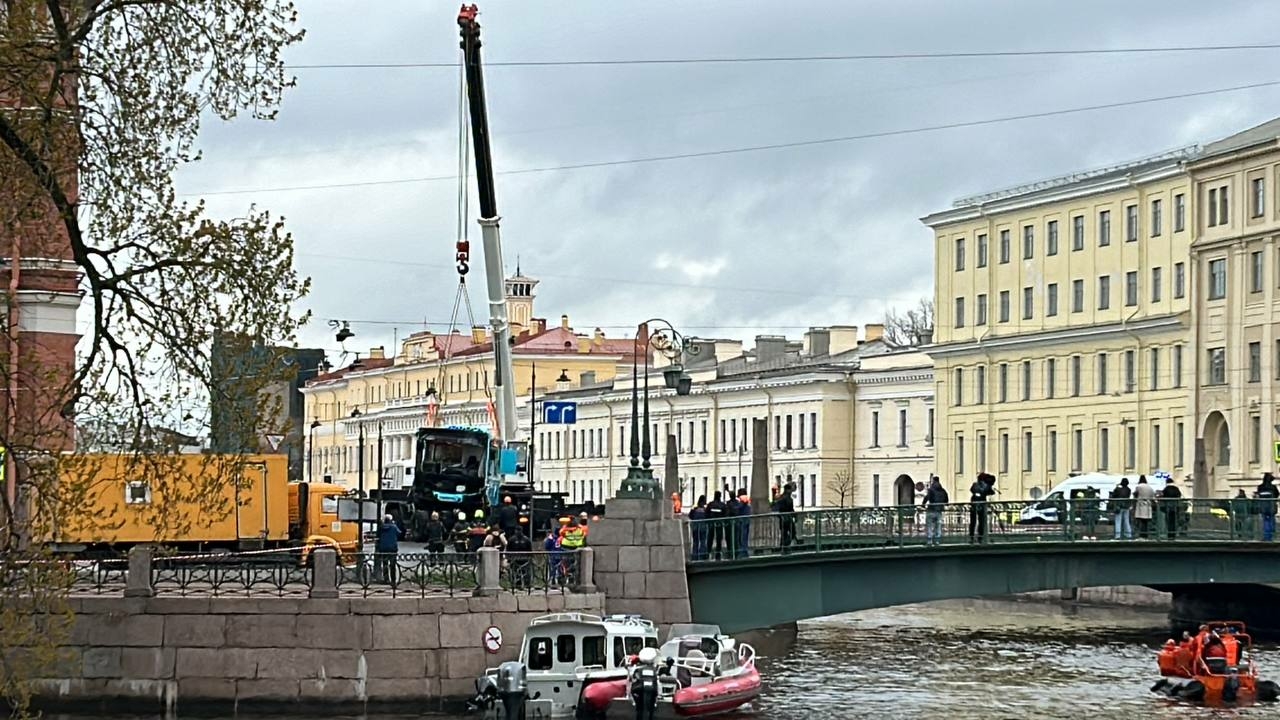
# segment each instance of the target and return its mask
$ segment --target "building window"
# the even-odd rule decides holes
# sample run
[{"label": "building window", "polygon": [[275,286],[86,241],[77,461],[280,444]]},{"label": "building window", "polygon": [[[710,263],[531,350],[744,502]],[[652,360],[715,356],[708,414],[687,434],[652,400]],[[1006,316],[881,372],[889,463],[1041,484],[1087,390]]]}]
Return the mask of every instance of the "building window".
[{"label": "building window", "polygon": [[1085,219],[1083,215],[1077,215],[1072,218],[1072,251],[1082,251],[1084,248],[1085,230],[1084,223]]},{"label": "building window", "polygon": [[1280,380],[1280,338],[1275,341],[1274,374],[1276,380]]},{"label": "building window", "polygon": [[1110,294],[1110,275],[1104,275],[1099,277],[1098,282],[1098,310],[1107,310],[1110,306],[1109,294]]},{"label": "building window", "polygon": [[988,299],[986,294],[979,294],[976,299],[975,314],[975,326],[985,326],[987,322]]},{"label": "building window", "polygon": [[1256,251],[1251,253],[1250,257],[1251,279],[1251,285],[1250,289],[1252,293],[1261,293],[1263,289],[1264,277],[1263,251]]},{"label": "building window", "polygon": [[1136,351],[1132,350],[1126,350],[1124,357],[1125,387],[1125,392],[1133,392],[1136,388]]},{"label": "building window", "polygon": [[1034,228],[1031,224],[1023,227],[1023,259],[1032,259],[1034,256]]},{"label": "building window", "polygon": [[1132,423],[1125,427],[1126,440],[1125,457],[1125,469],[1130,470],[1136,468],[1137,443],[1136,428]]},{"label": "building window", "polygon": [[998,400],[1001,404],[1007,401],[1008,371],[1008,365],[1003,363],[999,365],[998,384]]},{"label": "building window", "polygon": [[1126,208],[1126,242],[1136,242],[1138,239],[1138,209],[1137,205],[1128,205]]},{"label": "building window", "polygon": [[1261,381],[1261,342],[1250,342],[1248,346],[1249,370],[1248,368],[1249,376],[1248,381],[1253,384]]},{"label": "building window", "polygon": [[1160,385],[1159,379],[1160,367],[1160,348],[1154,346],[1150,352],[1149,368],[1150,386],[1150,390],[1158,390]]},{"label": "building window", "polygon": [[932,446],[933,442],[935,421],[935,412],[934,408],[930,407],[927,412],[928,417],[927,434],[925,438],[925,442],[926,446]]},{"label": "building window", "polygon": [[1057,283],[1050,283],[1046,289],[1046,316],[1051,317],[1055,317],[1058,312],[1058,287]]},{"label": "building window", "polygon": [[802,449],[806,447],[805,442],[805,434],[804,415],[800,414],[796,416],[796,422],[798,438],[798,442],[796,446],[797,449]]},{"label": "building window", "polygon": [[1259,415],[1252,415],[1250,418],[1250,463],[1255,465],[1261,463],[1261,448],[1262,444],[1261,419]]},{"label": "building window", "polygon": [[1109,210],[1102,210],[1099,214],[1098,243],[1100,247],[1110,246],[1110,214]]},{"label": "building window", "polygon": [[1045,372],[1045,397],[1050,399],[1055,397],[1056,387],[1056,359],[1048,357],[1045,361],[1046,374]]},{"label": "building window", "polygon": [[793,449],[793,416],[789,414],[785,416],[785,441],[784,448],[788,450]]},{"label": "building window", "polygon": [[954,406],[963,406],[963,368],[956,368],[954,371],[954,381],[953,402]]},{"label": "building window", "polygon": [[1047,226],[1046,255],[1053,256],[1058,254],[1058,245],[1059,241],[1058,234],[1058,220],[1049,220]]},{"label": "building window", "polygon": [[904,448],[908,446],[908,413],[906,409],[899,409],[898,418],[898,447]]},{"label": "building window", "polygon": [[1021,399],[1024,401],[1030,400],[1032,382],[1031,365],[1031,361],[1022,361]]},{"label": "building window", "polygon": [[979,234],[977,237],[977,267],[982,268],[986,267],[988,263],[988,238],[986,234]]},{"label": "building window", "polygon": [[1029,320],[1033,318],[1033,287],[1025,287],[1023,290],[1023,306],[1022,319]]},{"label": "building window", "polygon": [[1208,298],[1211,300],[1217,300],[1225,298],[1226,294],[1227,276],[1226,258],[1220,258],[1209,261],[1209,287]]},{"label": "building window", "polygon": [[1151,430],[1150,447],[1150,464],[1152,469],[1159,469],[1161,466],[1161,429],[1160,424],[1153,422]]},{"label": "building window", "polygon": [[1083,430],[1078,426],[1074,426],[1072,432],[1072,472],[1080,472],[1083,467]]},{"label": "building window", "polygon": [[1183,467],[1184,451],[1184,435],[1185,431],[1183,422],[1180,421],[1175,423],[1173,440],[1174,450],[1173,463],[1175,467]]},{"label": "building window", "polygon": [[1160,302],[1162,297],[1162,267],[1153,267],[1151,274],[1151,302],[1156,303]]},{"label": "building window", "polygon": [[1125,283],[1126,281],[1125,297],[1126,306],[1131,307],[1136,306],[1138,302],[1139,287],[1138,286],[1138,275],[1137,271],[1126,272]]},{"label": "building window", "polygon": [[1000,231],[999,237],[1000,241],[1000,264],[1006,264],[1010,262],[1011,249],[1010,248],[1010,233],[1008,229]]},{"label": "building window", "polygon": [[1173,387],[1178,388],[1183,386],[1182,374],[1183,368],[1183,345],[1175,345],[1173,349],[1172,374]]},{"label": "building window", "polygon": [[1071,393],[1073,397],[1077,397],[1081,395],[1082,385],[1082,359],[1079,355],[1071,357]]},{"label": "building window", "polygon": [[1180,232],[1185,230],[1186,222],[1186,208],[1185,195],[1181,193],[1174,195],[1174,232]]},{"label": "building window", "polygon": [[1226,380],[1225,353],[1225,348],[1213,348],[1208,350],[1208,373],[1207,384],[1216,385],[1225,384]]},{"label": "building window", "polygon": [[976,377],[976,384],[975,399],[977,405],[985,404],[986,400],[985,396],[986,370],[986,366],[979,366],[974,369]]},{"label": "building window", "polygon": [[1084,285],[1082,279],[1072,280],[1072,313],[1078,313],[1083,312],[1084,304]]},{"label": "building window", "polygon": [[986,433],[978,433],[975,442],[975,448],[976,468],[978,472],[984,472],[987,468],[987,456]]},{"label": "building window", "polygon": [[963,297],[955,298],[955,328],[963,328],[965,325],[965,306]]},{"label": "building window", "polygon": [[1151,235],[1156,238],[1162,234],[1162,199],[1153,199],[1151,203]]},{"label": "building window", "polygon": [[702,420],[700,426],[700,437],[701,441],[700,446],[700,451],[705,454],[708,450],[708,423],[706,420]]},{"label": "building window", "polygon": [[1031,472],[1033,468],[1032,464],[1033,452],[1033,439],[1032,432],[1028,431],[1024,431],[1023,437],[1022,460],[1022,468],[1023,472]]},{"label": "building window", "polygon": [[999,323],[1007,323],[1010,319],[1010,296],[1009,291],[1005,290],[999,292]]},{"label": "building window", "polygon": [[1217,466],[1226,467],[1230,465],[1230,457],[1231,451],[1229,430],[1228,426],[1225,422],[1220,425],[1218,432],[1218,443]]},{"label": "building window", "polygon": [[1099,444],[1098,468],[1101,470],[1107,470],[1109,466],[1109,429],[1101,426],[1099,428],[1098,440]]},{"label": "building window", "polygon": [[1052,429],[1048,431],[1046,440],[1047,468],[1049,472],[1057,472],[1056,454],[1057,446],[1057,431]]},{"label": "building window", "polygon": [[1265,214],[1265,183],[1264,178],[1260,177],[1251,180],[1251,210],[1252,216],[1256,218],[1261,217]]},{"label": "building window", "polygon": [[880,444],[879,441],[879,411],[872,411],[871,436],[871,447],[878,448]]},{"label": "building window", "polygon": [[1096,388],[1097,394],[1102,395],[1107,394],[1108,357],[1106,352],[1097,354],[1097,369]]},{"label": "building window", "polygon": [[965,238],[957,238],[955,241],[955,271],[963,271],[965,268]]},{"label": "building window", "polygon": [[1211,227],[1229,224],[1228,199],[1228,187],[1224,185],[1217,188],[1210,189],[1208,195],[1208,225]]},{"label": "building window", "polygon": [[955,437],[956,475],[963,475],[965,472],[965,462],[964,437],[962,433],[957,433]]},{"label": "building window", "polygon": [[999,462],[999,472],[1003,474],[1009,472],[1009,434],[1005,432],[1000,433]]}]

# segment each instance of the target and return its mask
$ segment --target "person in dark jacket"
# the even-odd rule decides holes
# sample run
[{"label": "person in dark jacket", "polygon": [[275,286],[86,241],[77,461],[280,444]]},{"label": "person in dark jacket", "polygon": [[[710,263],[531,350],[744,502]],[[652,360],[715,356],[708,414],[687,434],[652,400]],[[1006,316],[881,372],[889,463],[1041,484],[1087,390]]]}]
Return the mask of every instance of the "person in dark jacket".
[{"label": "person in dark jacket", "polygon": [[438,562],[444,551],[446,536],[446,530],[441,520],[438,512],[432,512],[423,529],[423,533],[426,544],[426,548],[432,563]]},{"label": "person in dark jacket", "polygon": [[1274,483],[1274,477],[1272,473],[1268,472],[1263,474],[1261,482],[1255,492],[1258,514],[1261,514],[1262,539],[1269,542],[1273,540],[1275,531],[1277,499],[1280,495],[1280,491]]},{"label": "person in dark jacket", "polygon": [[1160,504],[1166,524],[1167,537],[1171,540],[1176,540],[1181,518],[1182,493],[1172,478],[1168,478],[1166,486],[1160,492]]},{"label": "person in dark jacket", "polygon": [[510,535],[515,529],[518,523],[519,513],[510,496],[503,497],[503,503],[497,513],[497,522],[503,534]]},{"label": "person in dark jacket", "polygon": [[725,531],[725,539],[727,547],[727,557],[736,557],[739,537],[739,530],[740,522],[738,518],[741,504],[740,498],[732,491],[726,489],[725,494],[726,519],[724,523]]},{"label": "person in dark jacket", "polygon": [[714,492],[712,501],[707,504],[707,514],[710,527],[710,549],[712,557],[717,560],[722,559],[724,550],[725,530],[724,524],[727,512],[720,490]]},{"label": "person in dark jacket", "polygon": [[529,589],[532,584],[532,540],[525,532],[525,524],[529,522],[527,518],[522,517],[518,519],[516,527],[507,539],[507,548],[513,587],[517,589]]},{"label": "person in dark jacket", "polygon": [[738,508],[737,552],[736,557],[744,558],[749,556],[751,522],[752,508],[747,488],[739,489]]},{"label": "person in dark jacket", "polygon": [[396,570],[398,549],[399,529],[390,514],[384,516],[383,521],[378,528],[375,546],[375,562],[374,573],[376,581],[385,582],[391,585],[396,585],[398,579]]},{"label": "person in dark jacket", "polygon": [[923,505],[926,512],[926,545],[940,545],[942,541],[943,514],[946,506],[949,502],[949,495],[936,476],[931,476],[930,483],[924,497]]},{"label": "person in dark jacket", "polygon": [[465,513],[459,512],[453,524],[450,536],[456,555],[463,555],[467,553],[469,544],[469,533],[470,527],[467,522]]},{"label": "person in dark jacket", "polygon": [[985,542],[988,523],[988,510],[987,506],[988,498],[994,495],[994,476],[986,473],[979,473],[978,477],[971,485],[970,490],[969,539],[970,543],[976,542],[980,543]]},{"label": "person in dark jacket", "polygon": [[1122,478],[1119,485],[1110,492],[1108,498],[1108,508],[1113,514],[1113,521],[1114,525],[1113,540],[1133,539],[1133,533],[1131,518],[1130,499],[1132,495],[1128,478]]},{"label": "person in dark jacket", "polygon": [[706,521],[707,517],[707,503],[705,494],[697,498],[695,506],[689,511],[688,515],[692,545],[691,559],[695,561],[706,560],[708,547],[708,530]]},{"label": "person in dark jacket", "polygon": [[793,483],[787,483],[784,487],[783,491],[774,502],[772,508],[774,513],[779,515],[780,543],[783,554],[789,552],[789,547],[795,540],[795,520],[794,515],[795,509],[793,496],[794,488]]}]

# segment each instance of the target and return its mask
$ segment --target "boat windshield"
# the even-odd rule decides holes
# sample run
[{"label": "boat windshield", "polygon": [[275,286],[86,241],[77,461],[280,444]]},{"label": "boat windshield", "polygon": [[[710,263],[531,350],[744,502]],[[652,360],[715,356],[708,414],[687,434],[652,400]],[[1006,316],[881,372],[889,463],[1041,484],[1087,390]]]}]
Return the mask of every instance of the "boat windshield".
[{"label": "boat windshield", "polygon": [[698,636],[715,637],[720,635],[721,631],[718,625],[695,623],[680,623],[673,624],[667,638],[668,642],[672,640],[689,636]]}]

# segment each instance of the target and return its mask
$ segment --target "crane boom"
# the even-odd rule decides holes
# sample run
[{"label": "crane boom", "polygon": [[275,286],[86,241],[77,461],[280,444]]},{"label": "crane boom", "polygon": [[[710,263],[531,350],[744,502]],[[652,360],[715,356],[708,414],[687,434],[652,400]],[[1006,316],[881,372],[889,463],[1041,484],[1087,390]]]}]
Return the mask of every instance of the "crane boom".
[{"label": "crane boom", "polygon": [[503,450],[515,450],[515,456],[510,462],[504,461],[502,475],[507,477],[522,474],[527,451],[517,419],[512,357],[512,340],[507,311],[504,270],[489,131],[480,48],[481,44],[477,5],[463,4],[458,16],[466,84],[468,112],[470,120],[480,211],[478,222],[481,227],[486,281],[495,364],[494,384],[496,411],[496,425],[494,435]]}]

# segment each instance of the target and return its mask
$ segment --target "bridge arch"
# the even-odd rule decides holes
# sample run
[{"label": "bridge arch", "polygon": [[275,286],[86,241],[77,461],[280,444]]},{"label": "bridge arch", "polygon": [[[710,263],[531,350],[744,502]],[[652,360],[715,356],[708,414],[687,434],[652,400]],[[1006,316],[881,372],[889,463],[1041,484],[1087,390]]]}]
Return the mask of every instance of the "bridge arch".
[{"label": "bridge arch", "polygon": [[895,500],[894,504],[898,506],[911,506],[915,505],[915,483],[909,475],[905,474],[900,474],[896,479],[894,483],[894,496]]},{"label": "bridge arch", "polygon": [[1167,543],[1071,543],[1053,542],[1006,545],[946,546],[939,548],[909,547],[771,556],[728,562],[689,565],[688,575],[693,621],[718,624],[727,632],[767,628],[801,620],[875,608],[947,599],[1004,595],[1062,588],[1130,585],[1185,586],[1208,584],[1263,584],[1280,582],[1280,544],[1211,542]]}]

